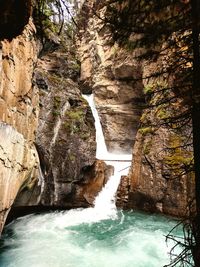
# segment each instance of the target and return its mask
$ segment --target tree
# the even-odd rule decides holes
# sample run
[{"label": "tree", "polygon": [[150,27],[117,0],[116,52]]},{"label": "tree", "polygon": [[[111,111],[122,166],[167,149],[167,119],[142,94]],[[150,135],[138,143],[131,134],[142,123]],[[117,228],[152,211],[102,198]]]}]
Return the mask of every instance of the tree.
[{"label": "tree", "polygon": [[192,94],[192,114],[193,134],[193,138],[194,160],[195,180],[196,184],[196,215],[192,223],[192,232],[194,236],[195,243],[192,252],[195,264],[195,267],[200,266],[200,120],[199,122],[200,116],[200,42],[199,38],[200,32],[200,0],[191,0],[192,18],[192,38],[193,60],[193,71]]},{"label": "tree", "polygon": [[[162,75],[167,74],[169,78],[173,76],[176,82],[167,88],[161,88],[157,86],[156,92],[170,90],[176,94],[165,97],[158,103],[154,103],[157,105],[163,104],[163,101],[171,103],[172,100],[177,97],[183,97],[187,103],[188,108],[187,112],[179,112],[172,118],[166,117],[161,123],[180,124],[180,119],[184,123],[187,116],[192,119],[193,150],[194,160],[195,186],[196,191],[195,193],[196,209],[194,214],[191,213],[189,218],[184,222],[184,227],[185,235],[184,242],[176,241],[184,247],[183,252],[174,259],[170,266],[174,266],[181,262],[183,266],[193,265],[196,267],[200,267],[200,42],[199,38],[200,30],[200,0],[162,0],[158,1],[154,0],[147,1],[141,0],[112,0],[108,2],[106,20],[112,31],[114,40],[128,49],[136,49],[140,48],[140,52],[136,56],[142,60],[146,59],[150,60],[154,60],[159,57],[164,53],[172,53],[165,68],[160,69],[149,77],[144,77],[144,79],[149,79],[153,77],[158,77]],[[189,260],[192,253],[193,263]]]},{"label": "tree", "polygon": [[[40,38],[43,45],[44,46],[49,39],[54,39],[57,43],[56,39],[60,37],[67,36],[68,40],[72,40],[76,31],[78,27],[76,20],[76,16],[79,11],[80,5],[80,0],[39,0],[35,2],[33,12],[33,16],[35,24],[37,29],[37,33]],[[66,38],[63,42],[67,42]]]}]

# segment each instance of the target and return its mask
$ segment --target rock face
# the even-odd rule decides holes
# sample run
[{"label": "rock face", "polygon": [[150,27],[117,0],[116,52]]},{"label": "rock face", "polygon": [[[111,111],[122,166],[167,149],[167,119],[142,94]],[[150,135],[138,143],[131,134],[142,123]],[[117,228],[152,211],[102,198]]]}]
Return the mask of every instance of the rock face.
[{"label": "rock face", "polygon": [[[41,68],[38,68],[38,73],[36,73],[36,81],[41,79],[46,80],[47,88],[40,88],[40,94],[41,98],[40,107],[41,105],[40,122],[37,137],[37,145],[41,160],[42,171],[44,174],[44,186],[41,200],[44,205],[70,205],[70,200],[74,190],[72,182],[79,180],[81,171],[84,167],[92,165],[95,160],[95,131],[92,116],[88,107],[81,95],[77,84],[67,77],[62,75],[59,70],[60,60],[63,58],[63,54],[59,54],[54,57],[56,64],[52,64],[52,56],[48,61],[45,57],[41,59],[41,63],[46,62],[45,67],[40,73]],[[47,69],[46,74],[45,69]]]},{"label": "rock face", "polygon": [[[154,94],[151,100],[145,95],[148,104],[155,106],[153,109],[145,110],[141,117],[141,111],[144,98],[143,91],[147,91],[151,89],[152,85],[158,88],[167,87],[175,78],[168,79],[165,77],[159,77],[159,79],[142,79],[166,67],[166,57],[169,57],[170,51],[154,62],[146,61],[139,62],[135,58],[140,51],[136,50],[132,52],[121,48],[113,42],[109,29],[101,18],[104,18],[106,8],[104,1],[97,1],[87,0],[83,8],[84,12],[89,14],[89,19],[82,22],[83,35],[80,44],[81,74],[81,79],[83,91],[92,91],[94,94],[104,131],[107,145],[110,151],[119,152],[131,152],[134,143],[132,168],[128,177],[123,177],[118,190],[117,205],[123,208],[136,208],[148,211],[154,211],[161,212],[177,216],[183,216],[189,201],[193,198],[194,186],[192,175],[184,174],[177,174],[174,169],[179,168],[182,173],[185,173],[186,163],[191,161],[192,155],[191,149],[184,151],[175,151],[174,142],[182,147],[189,132],[188,126],[180,131],[174,131],[168,127],[164,126],[164,119],[168,116],[177,116],[176,109],[185,109],[184,104],[179,100],[169,104],[157,105],[158,100],[162,101],[162,94]],[[168,147],[170,147],[172,155],[169,152]],[[169,97],[165,94],[165,100]],[[174,162],[174,156],[178,162]],[[95,10],[94,14],[90,10]]]},{"label": "rock face", "polygon": [[[40,91],[40,111],[39,126],[37,132],[36,146],[39,154],[41,167],[40,178],[41,186],[40,201],[40,205],[51,207],[60,207],[64,208],[79,207],[92,205],[92,201],[101,189],[108,177],[107,172],[108,167],[103,162],[95,161],[96,150],[94,120],[90,109],[87,103],[82,96],[76,79],[79,74],[78,63],[72,54],[67,52],[68,51],[61,46],[54,51],[48,52],[38,60],[37,66],[34,79]],[[28,189],[22,192],[18,197],[16,205],[30,205],[27,198],[30,194]]]},{"label": "rock face", "polygon": [[26,27],[22,35],[10,41],[5,40],[1,42],[0,59],[0,134],[0,218],[0,233],[4,223],[8,212],[18,193],[23,187],[32,185],[33,181],[37,178],[36,173],[36,168],[38,161],[37,153],[34,145],[35,133],[37,127],[38,115],[38,89],[32,86],[32,77],[34,65],[36,62],[37,55],[36,44],[34,38],[35,28],[31,21]]},{"label": "rock face", "polygon": [[95,198],[102,189],[102,188],[106,183],[111,175],[113,175],[113,167],[111,166],[107,166],[104,162],[100,160],[96,160],[94,164],[93,165],[88,167],[84,172],[84,179],[77,181],[76,188],[75,202],[74,204],[72,203],[73,206],[76,206],[78,203],[78,206],[87,207],[89,202],[90,205],[94,205],[94,202]]},{"label": "rock face", "polygon": [[[22,34],[15,38],[20,32],[20,30],[27,21],[24,16],[22,21],[15,25],[17,29],[10,30],[10,23],[6,24],[7,28],[1,32],[0,38],[9,38],[1,42],[0,59],[0,103],[1,107],[0,114],[0,166],[1,170],[0,183],[0,233],[2,229],[11,206],[23,208],[37,206],[68,208],[92,205],[95,197],[107,180],[113,169],[104,163],[95,159],[96,148],[94,122],[90,108],[82,96],[76,80],[79,75],[79,64],[72,54],[68,53],[69,49],[60,45],[59,40],[55,45],[54,40],[48,40],[54,44],[46,47],[51,50],[41,51],[43,56],[39,59],[37,58],[40,49],[35,39],[35,28],[31,20]],[[15,13],[16,1],[8,1],[1,12],[3,19],[8,14],[12,16],[10,21],[14,22],[19,12],[18,6]],[[22,3],[24,11],[28,17],[31,10],[28,1]],[[5,27],[6,19],[0,22],[0,28]]]},{"label": "rock face", "polygon": [[[129,51],[119,47],[113,40],[109,28],[105,23],[106,1],[86,0],[83,6],[83,14],[87,19],[80,22],[82,27],[79,50],[81,65],[81,80],[83,92],[94,92],[98,111],[100,115],[108,149],[115,152],[129,152],[133,149],[133,161],[128,178],[123,176],[118,192],[118,206],[125,208],[136,208],[148,211],[159,212],[177,216],[184,216],[189,204],[194,197],[194,178],[191,172],[192,157],[191,140],[188,141],[188,136],[191,136],[191,125],[189,121],[184,127],[178,122],[171,126],[168,118],[175,118],[180,116],[180,111],[187,114],[187,106],[184,102],[184,93],[170,90],[173,85],[177,84],[176,73],[169,75],[162,74],[157,78],[144,78],[167,69],[168,65],[172,64],[173,53],[163,45],[163,51],[157,59],[139,61],[135,59],[142,50]],[[146,97],[146,104],[153,107],[141,112],[144,102]],[[160,94],[153,91],[160,90]]]},{"label": "rock face", "polygon": [[[179,217],[184,217],[188,211],[188,207],[194,196],[194,178],[193,174],[182,174],[185,167],[187,170],[187,164],[191,163],[191,154],[186,151],[177,152],[180,155],[168,155],[164,148],[180,138],[171,133],[167,133],[165,129],[161,129],[154,133],[148,133],[144,135],[142,133],[138,133],[134,147],[133,154],[133,163],[128,177],[123,177],[118,193],[118,200],[117,205],[126,209],[133,208],[146,211],[159,212]],[[180,171],[176,172],[180,167]]]},{"label": "rock face", "polygon": [[[103,20],[99,19],[92,11],[95,7],[96,1],[85,1],[83,8],[83,15],[88,21],[82,21],[82,37],[80,38],[79,49],[79,55],[81,63],[81,75],[80,79],[82,84],[82,88],[83,92],[93,92],[95,99],[98,112],[99,113],[103,129],[108,150],[112,152],[131,153],[138,126],[143,100],[142,81],[135,81],[142,75],[139,63],[133,60],[134,53],[128,53],[112,41],[112,37],[108,27],[104,24]],[[104,17],[105,8],[97,8],[98,15],[102,18]],[[88,13],[91,12],[91,13],[88,20]]]},{"label": "rock face", "polygon": [[[162,77],[158,80],[152,78],[148,83],[144,84],[144,90],[146,90],[146,101],[150,107],[144,110],[140,120],[141,124],[136,137],[136,141],[133,148],[133,159],[131,168],[128,177],[123,177],[118,193],[118,206],[125,208],[134,208],[147,211],[155,212],[159,212],[179,217],[188,216],[189,208],[194,198],[194,175],[192,171],[193,167],[193,156],[191,136],[191,122],[188,116],[188,108],[183,97],[177,96],[177,92],[171,91],[163,92],[167,88],[173,87],[175,76],[170,80]],[[154,72],[160,64],[162,65],[166,62],[160,59],[154,64],[148,64],[148,68],[143,67],[143,75],[146,76]],[[166,99],[173,99],[173,101],[166,101]],[[158,93],[154,92],[158,89]]]}]

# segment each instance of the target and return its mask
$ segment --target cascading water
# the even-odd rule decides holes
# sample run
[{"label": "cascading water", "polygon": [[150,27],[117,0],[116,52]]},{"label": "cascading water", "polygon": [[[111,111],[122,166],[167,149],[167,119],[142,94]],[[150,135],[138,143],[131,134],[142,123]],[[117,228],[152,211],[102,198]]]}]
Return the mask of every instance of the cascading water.
[{"label": "cascading water", "polygon": [[[4,234],[0,243],[0,267],[104,267],[160,267],[168,263],[168,257],[167,253],[172,245],[167,248],[165,242],[165,235],[173,228],[176,222],[170,219],[161,216],[147,215],[130,211],[129,212],[117,211],[115,204],[114,198],[121,176],[128,171],[127,166],[131,163],[122,161],[112,162],[115,168],[115,172],[96,199],[94,208],[80,209],[42,214],[34,214],[19,218],[6,227]],[[108,153],[106,147],[101,126],[93,100],[93,95],[85,97],[90,105],[95,118],[95,123],[97,131],[97,158],[101,159],[122,160],[129,160],[131,155],[119,155]],[[176,234],[181,234],[179,229]]]},{"label": "cascading water", "polygon": [[95,108],[94,98],[93,94],[89,95],[82,95],[83,97],[88,103],[91,109],[93,116],[95,120],[96,138],[96,157],[97,159],[101,159],[106,157],[108,152],[107,153],[107,148],[105,142],[105,140],[102,128],[98,114],[96,107]]},{"label": "cascading water", "polygon": [[93,94],[89,95],[83,95],[84,98],[88,103],[90,107],[95,121],[96,137],[96,158],[104,160],[108,164],[112,165],[114,168],[114,175],[110,177],[108,182],[100,193],[95,200],[94,211],[99,214],[104,218],[109,218],[109,216],[113,218],[117,214],[117,210],[115,204],[115,194],[119,185],[121,176],[127,174],[130,163],[131,159],[132,156],[128,154],[120,154],[108,153],[107,149],[104,136],[103,131],[100,120],[97,110],[95,106],[94,98]]},{"label": "cascading water", "polygon": [[98,113],[95,105],[94,98],[93,94],[89,95],[83,95],[83,97],[88,103],[91,109],[93,116],[95,120],[96,138],[97,147],[96,152],[96,157],[97,159],[110,160],[123,160],[121,161],[131,160],[132,156],[129,154],[123,154],[109,153],[107,150],[107,149],[104,136],[103,131]]},{"label": "cascading water", "polygon": [[[106,162],[114,167],[114,174],[110,177],[108,182],[96,198],[94,204],[94,208],[81,209],[69,211],[66,215],[66,220],[63,220],[63,217],[56,222],[62,227],[67,224],[68,226],[72,224],[77,225],[83,223],[90,223],[108,219],[117,219],[117,209],[115,203],[115,194],[119,185],[121,176],[127,174],[130,163],[128,160],[131,160],[131,155],[123,154],[122,155],[118,154],[113,154],[108,152],[107,149],[103,132],[97,110],[95,106],[93,94],[89,95],[82,95],[88,103],[92,111],[93,116],[95,120],[96,138],[97,149],[96,150],[96,157],[99,159],[106,159]],[[73,216],[72,220],[69,220],[69,216]]]}]

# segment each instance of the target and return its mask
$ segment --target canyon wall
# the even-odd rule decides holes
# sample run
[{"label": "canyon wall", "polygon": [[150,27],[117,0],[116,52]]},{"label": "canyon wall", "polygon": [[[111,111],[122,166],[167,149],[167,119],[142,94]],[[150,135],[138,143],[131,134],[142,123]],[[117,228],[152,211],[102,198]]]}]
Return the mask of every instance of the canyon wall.
[{"label": "canyon wall", "polygon": [[62,41],[57,38],[48,39],[44,48],[31,18],[30,18],[32,6],[30,1],[21,1],[18,6],[16,1],[4,1],[1,11],[0,27],[1,31],[0,36],[1,41],[0,54],[0,175],[0,233],[11,208],[12,214],[17,217],[19,209],[30,212],[36,207],[40,209],[57,208],[67,208],[85,206],[91,206],[95,197],[101,189],[112,172],[111,168],[101,161],[96,161],[95,156],[96,149],[94,121],[89,106],[83,98],[77,82],[79,75],[79,64],[74,55],[74,51],[69,52],[69,48],[72,44],[61,45]]},{"label": "canyon wall", "polygon": [[[171,104],[156,106],[157,102],[164,95],[152,93],[157,84],[162,88],[172,82],[163,77],[159,80],[145,80],[144,77],[155,71],[157,67],[166,65],[166,59],[162,58],[152,64],[148,61],[142,62],[137,59],[138,50],[128,50],[119,46],[113,39],[110,29],[104,19],[106,10],[104,1],[86,0],[83,5],[80,15],[80,30],[77,38],[78,56],[73,52],[77,49],[72,42],[67,44],[57,37],[46,40],[45,49],[39,40],[32,19],[29,19],[31,12],[31,1],[21,1],[21,6],[16,6],[16,1],[7,1],[0,13],[0,36],[1,42],[0,53],[0,231],[1,231],[11,207],[32,207],[60,208],[87,207],[93,205],[94,199],[113,171],[111,167],[107,166],[104,162],[95,159],[96,148],[94,122],[90,108],[82,96],[82,93],[94,95],[104,132],[107,146],[109,151],[119,153],[134,153],[129,175],[123,177],[118,191],[117,204],[123,208],[134,208],[165,213],[177,216],[184,216],[188,203],[193,197],[194,188],[193,175],[186,172],[192,161],[192,153],[191,146],[182,147],[190,136],[190,121],[185,127],[175,131],[166,127],[162,122],[166,117],[176,115],[176,110],[186,110],[185,102],[179,97]],[[146,108],[150,104],[155,108]],[[19,15],[23,20],[16,20]],[[185,171],[177,173],[177,169]]]},{"label": "canyon wall", "polygon": [[[146,100],[147,106],[144,110],[140,119],[140,127],[137,133],[136,140],[133,149],[133,160],[128,177],[123,178],[118,194],[118,206],[125,208],[134,208],[147,211],[163,213],[179,217],[185,217],[194,209],[194,199],[195,185],[193,169],[192,128],[190,114],[190,110],[187,104],[187,92],[181,89],[181,91],[174,89],[171,90],[166,88],[177,88],[177,79],[175,73],[169,77],[168,75],[162,75],[158,78],[152,78],[144,81],[144,90],[146,94]],[[161,56],[154,62],[145,62],[143,66],[143,77],[150,76],[158,70],[165,68],[166,62],[166,57],[170,57],[170,52],[168,49],[165,54]]]},{"label": "canyon wall", "polygon": [[[118,43],[114,42],[106,15],[106,2],[89,0],[84,3],[82,17],[87,16],[87,21],[82,18],[81,23],[82,28],[80,34],[81,38],[79,51],[81,64],[81,74],[82,90],[94,93],[104,132],[108,149],[112,151],[128,152],[132,151],[133,159],[128,177],[122,177],[117,196],[117,206],[124,208],[134,208],[147,211],[159,212],[177,216],[185,216],[188,211],[189,204],[194,199],[194,176],[191,171],[192,157],[191,136],[191,122],[189,121],[182,127],[180,122],[172,126],[166,123],[167,118],[180,117],[180,110],[185,114],[188,108],[184,100],[184,91],[182,96],[179,92],[165,89],[176,85],[176,76],[174,72],[170,77],[166,74],[154,78],[154,74],[167,68],[167,64],[171,63],[172,51],[162,48],[164,52],[160,57],[153,60],[139,60],[137,56],[141,54],[141,49],[129,49],[120,47]],[[155,89],[161,92],[154,93]]]},{"label": "canyon wall", "polygon": [[[79,74],[79,65],[75,56],[69,49],[68,45],[64,46],[57,43],[57,47],[52,50],[46,52],[38,59],[37,66],[35,70],[34,81],[39,89],[40,103],[39,123],[36,138],[36,145],[40,160],[40,175],[41,189],[39,205],[55,208],[60,208],[85,207],[92,205],[92,201],[105,183],[109,173],[109,170],[104,163],[95,159],[96,151],[94,120],[90,109],[87,103],[82,96],[77,81]],[[18,197],[14,206],[23,206],[33,205],[30,196],[33,191],[26,188]]]},{"label": "canyon wall", "polygon": [[[104,20],[105,7],[95,10],[96,1],[85,1],[82,10],[81,17],[86,19],[80,20],[79,52],[79,56],[81,63],[81,70],[80,81],[83,92],[93,93],[103,129],[107,147],[110,152],[121,153],[131,153],[138,126],[142,107],[144,102],[141,80],[136,80],[142,76],[141,67],[137,61],[133,59],[135,55],[136,51],[128,52],[113,42],[112,35]],[[95,13],[97,10],[98,14]]]},{"label": "canyon wall", "polygon": [[25,186],[31,187],[35,179],[37,179],[37,172],[38,156],[34,145],[35,139],[35,134],[37,127],[39,104],[38,92],[36,87],[32,86],[32,79],[34,66],[37,58],[37,49],[34,37],[35,33],[35,28],[31,19],[21,35],[9,41],[5,39],[1,41],[0,60],[0,146],[0,231],[1,231],[7,215],[19,191]]}]

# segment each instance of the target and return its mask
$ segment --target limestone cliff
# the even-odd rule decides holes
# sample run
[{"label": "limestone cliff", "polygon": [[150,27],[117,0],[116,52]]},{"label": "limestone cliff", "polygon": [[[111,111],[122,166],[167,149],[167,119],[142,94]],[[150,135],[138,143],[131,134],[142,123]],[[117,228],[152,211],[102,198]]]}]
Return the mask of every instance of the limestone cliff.
[{"label": "limestone cliff", "polygon": [[[81,63],[81,75],[80,80],[83,92],[93,92],[100,117],[108,150],[114,152],[131,153],[139,122],[143,100],[142,81],[135,81],[142,75],[139,63],[133,59],[135,52],[129,53],[125,50],[119,47],[112,39],[112,35],[108,27],[104,22],[104,18],[105,8],[100,5],[98,8],[96,1],[85,1],[82,11],[84,19],[80,22],[81,27],[79,45],[79,56]],[[102,1],[98,1],[100,3],[103,5]]]},{"label": "limestone cliff", "polygon": [[[189,120],[184,127],[180,127],[180,122],[175,126],[170,127],[170,123],[165,123],[168,118],[179,118],[181,109],[184,114],[187,110],[187,106],[184,101],[184,96],[179,93],[181,92],[166,90],[176,84],[176,76],[174,72],[169,78],[165,75],[152,79],[145,79],[158,71],[166,69],[172,52],[163,48],[164,53],[161,57],[154,60],[138,60],[137,56],[142,51],[122,48],[113,40],[110,29],[106,21],[106,2],[102,1],[86,0],[83,9],[83,18],[86,13],[88,20],[81,19],[82,27],[80,45],[81,75],[82,91],[93,91],[106,138],[106,142],[109,150],[123,152],[133,150],[133,159],[131,169],[128,177],[123,177],[118,192],[118,205],[123,208],[136,208],[148,211],[153,211],[179,216],[184,216],[188,206],[194,195],[194,178],[191,172],[192,155],[190,135],[191,127]],[[144,107],[149,105],[153,108],[146,108],[141,112]],[[154,93],[156,87],[160,93]],[[159,102],[164,104],[158,105]]]},{"label": "limestone cliff", "polygon": [[[15,203],[16,207],[35,205],[39,204],[46,207],[63,208],[80,207],[92,205],[92,201],[101,189],[108,177],[106,164],[95,159],[96,149],[94,121],[91,111],[87,103],[81,95],[80,89],[76,79],[79,77],[79,63],[74,54],[69,49],[68,45],[57,44],[57,48],[49,51],[44,51],[42,56],[38,59],[37,66],[35,70],[34,81],[37,85],[39,89],[40,101],[39,125],[37,130],[36,145],[40,160],[40,173],[39,177],[41,189],[39,196],[39,203],[34,203],[35,194],[32,189],[27,188],[20,193]],[[36,187],[34,191],[39,191]]]},{"label": "limestone cliff", "polygon": [[9,210],[14,201],[19,190],[21,190],[25,185],[31,187],[33,180],[36,179],[36,168],[38,161],[37,153],[34,145],[35,137],[35,132],[37,127],[38,111],[38,93],[37,88],[32,86],[32,78],[34,66],[36,62],[37,56],[36,42],[34,38],[35,28],[31,19],[21,35],[15,38],[11,41],[5,40],[1,41],[0,60],[0,146],[0,219],[0,233]]},{"label": "limestone cliff", "polygon": [[[141,121],[140,128],[137,134],[135,144],[133,148],[133,160],[129,175],[123,182],[125,187],[121,186],[121,193],[127,196],[118,202],[119,206],[135,208],[148,211],[159,212],[176,216],[181,217],[187,216],[192,203],[194,199],[194,184],[192,137],[192,130],[189,107],[188,107],[185,95],[188,96],[182,89],[181,92],[174,89],[170,90],[165,88],[173,88],[173,84],[177,85],[176,74],[170,79],[163,76],[158,79],[153,78],[144,84],[144,91],[146,91],[146,100],[148,107],[144,110],[140,120]],[[155,71],[155,65],[158,70],[160,64],[163,69],[165,61],[164,57],[159,59],[154,63],[144,65],[143,72],[144,76],[148,75]],[[169,56],[171,51],[167,51]]]},{"label": "limestone cliff", "polygon": [[[29,206],[30,213],[33,206],[68,208],[92,205],[94,198],[105,183],[111,171],[103,162],[95,160],[95,130],[91,112],[86,102],[82,97],[77,81],[79,74],[79,65],[73,53],[68,52],[69,47],[63,47],[59,41],[55,44],[53,40],[46,40],[52,44],[43,49],[36,33],[35,27],[31,19],[22,32],[24,26],[31,11],[31,1],[21,1],[20,10],[15,1],[8,1],[1,11],[0,29],[5,29],[1,32],[0,67],[0,184],[0,233],[10,208],[14,206],[13,211],[18,207],[25,208]],[[26,16],[21,16],[22,21],[16,21],[18,16],[25,12]],[[15,27],[12,28],[10,22],[15,23]]]}]

